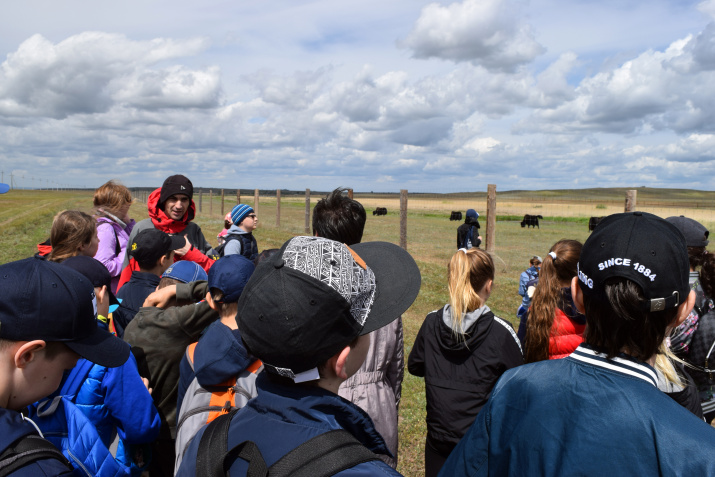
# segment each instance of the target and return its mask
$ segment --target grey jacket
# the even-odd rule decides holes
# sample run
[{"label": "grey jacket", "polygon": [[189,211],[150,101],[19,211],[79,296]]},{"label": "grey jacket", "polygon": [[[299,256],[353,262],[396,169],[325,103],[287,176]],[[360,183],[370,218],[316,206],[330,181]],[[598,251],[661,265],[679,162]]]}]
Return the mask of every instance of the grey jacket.
[{"label": "grey jacket", "polygon": [[357,372],[340,386],[339,395],[357,405],[369,414],[375,425],[376,430],[381,434],[394,458],[381,456],[382,460],[393,468],[397,467],[398,437],[398,413],[404,370],[404,349],[402,321],[400,317],[384,327],[370,333],[370,347],[364,363]]}]

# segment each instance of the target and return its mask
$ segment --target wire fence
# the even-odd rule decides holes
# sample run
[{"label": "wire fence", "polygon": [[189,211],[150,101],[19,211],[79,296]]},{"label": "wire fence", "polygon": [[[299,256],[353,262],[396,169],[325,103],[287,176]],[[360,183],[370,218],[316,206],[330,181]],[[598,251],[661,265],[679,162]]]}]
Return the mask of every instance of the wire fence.
[{"label": "wire fence", "polygon": [[[667,198],[661,197],[654,191],[648,190],[637,193],[624,189],[586,189],[559,191],[518,191],[496,192],[495,222],[521,222],[525,215],[536,215],[545,223],[556,221],[582,222],[586,228],[589,218],[605,216],[626,210],[627,194],[633,194],[634,209],[652,213],[659,216],[685,215],[710,226],[715,225],[715,192],[689,191],[669,191]],[[254,207],[263,226],[278,227],[293,234],[311,234],[311,211],[317,202],[329,192],[306,189],[302,191],[243,189],[214,189],[198,187],[193,193],[198,214],[206,218],[221,219],[238,203],[245,203]],[[368,215],[393,224],[398,230],[401,245],[405,238],[405,231],[411,221],[421,218],[432,218],[463,221],[467,209],[475,209],[480,215],[480,222],[486,223],[490,213],[487,209],[487,192],[448,193],[444,194],[405,192],[402,203],[400,193],[365,193],[348,190],[351,195],[365,207]],[[145,203],[151,189],[133,189],[134,197]]]}]

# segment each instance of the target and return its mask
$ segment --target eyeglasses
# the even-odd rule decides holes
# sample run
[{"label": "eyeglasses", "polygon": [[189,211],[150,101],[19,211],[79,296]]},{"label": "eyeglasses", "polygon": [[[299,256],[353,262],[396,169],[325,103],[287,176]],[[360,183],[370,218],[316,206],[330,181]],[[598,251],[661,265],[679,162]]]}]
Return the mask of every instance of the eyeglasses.
[{"label": "eyeglasses", "polygon": [[255,214],[250,214],[246,217],[254,219],[258,216]]}]

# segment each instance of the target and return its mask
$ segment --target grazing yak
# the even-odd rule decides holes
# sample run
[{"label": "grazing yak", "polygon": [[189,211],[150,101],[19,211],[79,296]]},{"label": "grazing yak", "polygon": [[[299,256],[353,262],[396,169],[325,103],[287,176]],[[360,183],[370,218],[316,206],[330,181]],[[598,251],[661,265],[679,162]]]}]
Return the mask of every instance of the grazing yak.
[{"label": "grazing yak", "polygon": [[540,228],[539,225],[539,219],[543,219],[544,218],[540,215],[533,215],[525,214],[523,219],[520,224],[522,228],[527,227],[533,227]]},{"label": "grazing yak", "polygon": [[450,217],[449,221],[461,221],[463,217],[461,211],[452,211]]},{"label": "grazing yak", "polygon": [[605,216],[600,216],[602,217],[590,217],[588,224],[588,228],[589,232],[593,231],[600,222],[604,217]]},{"label": "grazing yak", "polygon": [[373,216],[387,215],[387,208],[381,207],[377,207],[373,212]]}]

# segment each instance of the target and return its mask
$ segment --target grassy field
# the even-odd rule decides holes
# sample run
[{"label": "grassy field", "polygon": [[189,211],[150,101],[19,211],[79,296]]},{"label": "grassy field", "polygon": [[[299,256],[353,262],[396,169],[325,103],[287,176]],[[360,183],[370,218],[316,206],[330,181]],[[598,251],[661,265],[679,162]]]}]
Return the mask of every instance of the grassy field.
[{"label": "grassy field", "polygon": [[[409,354],[414,339],[425,316],[431,311],[443,306],[447,300],[446,277],[446,264],[455,251],[457,222],[450,222],[442,212],[474,207],[475,198],[447,197],[443,199],[410,199],[410,211],[408,215],[408,249],[419,265],[422,275],[422,286],[418,298],[404,317],[405,357]],[[531,255],[545,255],[553,243],[565,237],[583,241],[588,237],[586,221],[572,215],[573,220],[545,219],[539,229],[521,229],[517,221],[498,221],[495,236],[496,250],[494,256],[497,267],[495,286],[488,304],[498,316],[516,324],[515,312],[521,300],[517,293],[519,275],[526,268]],[[69,208],[91,211],[91,193],[14,191],[0,197],[0,264],[35,254],[35,245],[48,237],[52,218],[57,211]],[[424,381],[405,373],[400,414],[400,450],[398,470],[408,476],[423,475],[424,438],[426,433]],[[305,204],[302,198],[283,198],[281,205],[281,227],[276,227],[275,198],[261,198],[259,206],[259,227],[255,234],[261,249],[278,247],[291,236],[304,233]],[[389,215],[381,217],[368,216],[364,241],[380,240],[399,243],[399,219],[397,202],[389,203]],[[694,202],[703,198],[675,194],[672,201],[678,208],[663,208],[662,216],[686,214],[699,209],[702,215],[692,214],[712,230],[715,226],[711,209],[694,208]],[[203,197],[203,211],[196,219],[208,240],[213,242],[217,233],[223,228],[219,199],[215,199],[210,217],[207,196]],[[363,200],[367,208],[394,201],[398,197],[359,197],[355,198]],[[145,204],[138,202],[131,207],[130,215],[139,220],[146,217]],[[521,210],[533,205],[534,192],[530,192],[529,201],[515,197],[504,198],[518,205]],[[614,209],[596,209],[585,217],[621,211]],[[554,201],[554,208],[568,217],[568,209]],[[667,205],[669,198],[661,195],[662,202]],[[551,191],[543,191],[542,197],[548,198]],[[244,201],[253,204],[253,198],[244,197]],[[596,201],[607,202],[600,197],[594,197]],[[319,197],[313,197],[313,204]]]}]

